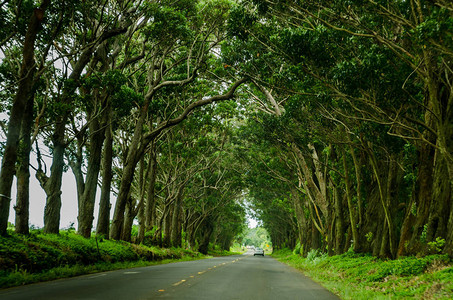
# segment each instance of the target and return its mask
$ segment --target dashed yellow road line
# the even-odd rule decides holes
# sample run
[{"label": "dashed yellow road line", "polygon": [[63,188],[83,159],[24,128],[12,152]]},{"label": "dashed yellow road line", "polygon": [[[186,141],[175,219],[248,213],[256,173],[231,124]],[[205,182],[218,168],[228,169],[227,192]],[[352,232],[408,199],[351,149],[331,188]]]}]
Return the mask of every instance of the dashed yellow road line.
[{"label": "dashed yellow road line", "polygon": [[173,284],[173,286],[177,286],[187,281],[183,279],[184,280],[182,280],[178,282]]},{"label": "dashed yellow road line", "polygon": [[[212,267],[209,267],[207,270],[201,271],[196,274],[201,275],[205,273],[209,270],[212,270],[213,268],[217,268],[217,265],[216,265]],[[187,281],[186,279],[183,279],[171,285],[173,286],[177,286]],[[165,292],[164,288],[157,291],[160,292]],[[237,260],[230,261],[233,263],[239,261],[239,259],[235,259]],[[188,276],[191,278],[192,278],[196,277],[193,275]],[[227,264],[227,262],[226,262],[222,263],[220,264],[223,265]]]}]

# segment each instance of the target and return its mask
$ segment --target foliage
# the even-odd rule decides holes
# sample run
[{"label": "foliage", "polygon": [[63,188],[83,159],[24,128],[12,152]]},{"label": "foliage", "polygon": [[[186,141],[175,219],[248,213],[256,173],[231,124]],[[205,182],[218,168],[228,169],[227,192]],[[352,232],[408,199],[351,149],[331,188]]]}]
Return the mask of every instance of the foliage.
[{"label": "foliage", "polygon": [[125,242],[100,239],[94,237],[87,239],[68,231],[63,231],[58,235],[45,235],[37,231],[32,231],[30,236],[19,235],[12,233],[7,237],[0,237],[0,287],[6,287],[28,283],[78,275],[108,270],[137,266],[143,266],[169,259],[173,260],[182,259],[193,259],[202,258],[200,254],[189,250],[176,248],[168,249],[131,244]]},{"label": "foliage", "polygon": [[431,299],[450,299],[453,295],[453,269],[452,262],[446,255],[433,255],[422,257],[404,257],[394,260],[382,260],[367,254],[357,254],[351,251],[344,254],[330,257],[325,256],[321,259],[315,251],[310,252],[312,256],[305,258],[292,254],[287,248],[273,253],[273,256],[281,261],[301,270],[316,281],[320,282],[334,293],[340,295],[342,299],[361,299],[387,297],[394,299],[418,298]]},{"label": "foliage", "polygon": [[208,254],[209,255],[215,257],[224,256],[237,255],[242,254],[238,251],[233,250],[235,249],[225,250],[220,248],[222,247],[218,246],[212,245],[209,247]]},{"label": "foliage", "polygon": [[271,245],[271,242],[268,234],[265,228],[261,227],[257,227],[253,228],[247,228],[243,234],[242,235],[242,244],[245,246],[252,246],[259,247],[265,249],[267,248],[266,245]]}]

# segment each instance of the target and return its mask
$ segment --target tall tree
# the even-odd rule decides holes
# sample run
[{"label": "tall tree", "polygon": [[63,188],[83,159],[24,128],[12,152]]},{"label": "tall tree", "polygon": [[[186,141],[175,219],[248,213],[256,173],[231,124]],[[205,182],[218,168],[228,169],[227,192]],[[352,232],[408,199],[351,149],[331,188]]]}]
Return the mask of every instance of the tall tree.
[{"label": "tall tree", "polygon": [[[51,3],[51,0],[43,0],[39,7],[33,8],[24,38],[22,49],[22,62],[19,77],[17,91],[13,101],[8,126],[7,138],[2,160],[0,175],[0,234],[5,236],[9,213],[12,182],[15,172],[15,167],[21,130],[25,111],[30,111],[30,107],[29,102],[33,102],[33,86],[37,69],[34,57],[35,46],[39,31],[42,29],[41,24],[44,20],[46,10]],[[26,214],[26,205],[21,204],[19,209],[24,210],[21,212]],[[18,19],[23,16],[16,16]],[[7,8],[12,9],[12,7]]]}]

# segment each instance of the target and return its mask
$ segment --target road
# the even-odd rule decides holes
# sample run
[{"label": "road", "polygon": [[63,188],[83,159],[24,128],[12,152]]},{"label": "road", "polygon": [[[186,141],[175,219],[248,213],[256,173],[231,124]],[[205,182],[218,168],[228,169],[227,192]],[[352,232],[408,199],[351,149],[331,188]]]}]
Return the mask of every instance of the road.
[{"label": "road", "polygon": [[228,299],[327,299],[340,299],[298,271],[279,262],[268,256],[239,255],[201,260],[106,272],[13,288],[0,291],[0,299],[5,300],[28,299],[106,299],[110,300],[159,299],[213,299],[217,300]]}]

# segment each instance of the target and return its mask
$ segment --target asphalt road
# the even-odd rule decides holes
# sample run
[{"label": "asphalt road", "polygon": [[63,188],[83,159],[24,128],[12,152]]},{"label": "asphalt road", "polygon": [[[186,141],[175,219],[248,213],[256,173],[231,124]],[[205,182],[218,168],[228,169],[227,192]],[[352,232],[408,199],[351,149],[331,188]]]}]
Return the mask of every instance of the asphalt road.
[{"label": "asphalt road", "polygon": [[267,256],[241,255],[167,264],[140,268],[129,269],[100,273],[7,289],[0,291],[0,299],[4,300],[23,299],[105,299],[109,300],[160,299],[239,299],[320,299],[340,299],[298,271],[283,264]]}]

